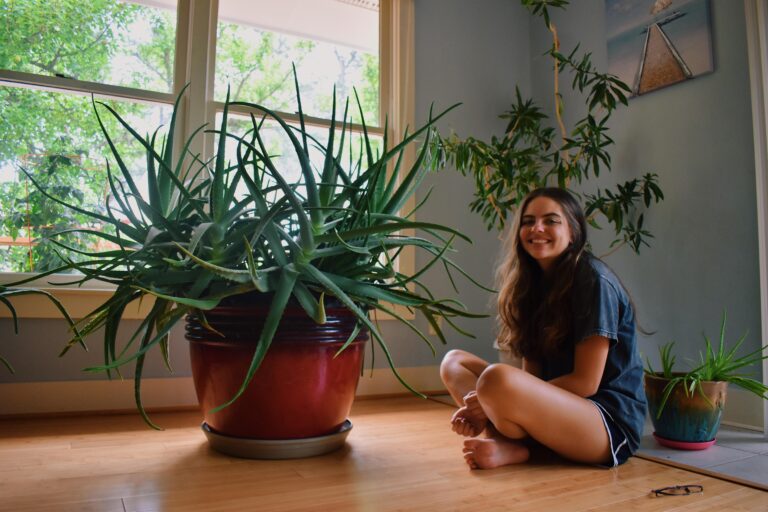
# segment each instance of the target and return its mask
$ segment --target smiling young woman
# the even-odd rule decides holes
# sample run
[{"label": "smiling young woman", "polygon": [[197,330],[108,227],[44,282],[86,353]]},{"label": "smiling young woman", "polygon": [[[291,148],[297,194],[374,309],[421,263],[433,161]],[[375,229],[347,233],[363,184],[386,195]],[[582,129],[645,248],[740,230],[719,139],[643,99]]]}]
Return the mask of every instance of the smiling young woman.
[{"label": "smiling young woman", "polygon": [[539,443],[574,461],[611,467],[625,462],[638,448],[646,407],[642,384],[642,365],[636,346],[634,313],[629,296],[614,273],[601,261],[586,250],[586,221],[581,207],[570,193],[558,188],[542,188],[531,192],[521,203],[517,219],[509,234],[501,264],[497,270],[499,346],[523,358],[523,369],[504,364],[491,364],[472,354],[458,350],[448,352],[441,366],[441,376],[459,408],[452,418],[452,429],[460,435],[472,437],[464,443],[464,456],[471,469],[488,468],[527,461],[532,443]]}]

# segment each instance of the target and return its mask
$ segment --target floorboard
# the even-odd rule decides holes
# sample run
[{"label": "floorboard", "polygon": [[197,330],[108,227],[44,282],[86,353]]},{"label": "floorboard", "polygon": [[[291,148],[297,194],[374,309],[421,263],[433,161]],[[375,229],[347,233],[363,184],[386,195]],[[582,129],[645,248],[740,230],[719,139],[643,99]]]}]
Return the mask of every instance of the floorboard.
[{"label": "floorboard", "polygon": [[[315,510],[354,511],[480,510],[489,511],[547,510],[556,511],[768,510],[768,492],[635,457],[621,467],[609,470],[573,464],[551,456],[538,456],[529,464],[486,471],[469,471],[461,455],[461,439],[447,428],[452,409],[440,403],[413,398],[357,401],[351,416],[353,428],[343,449],[315,458],[284,461],[263,461],[232,458],[212,451],[206,443],[197,413],[182,412],[153,415],[153,419],[166,430],[159,432],[148,429],[135,415],[64,418],[7,419],[0,421],[0,511],[29,512],[229,511],[254,510],[280,512]],[[704,485],[704,494],[684,497],[651,497],[650,489],[689,482]]]}]

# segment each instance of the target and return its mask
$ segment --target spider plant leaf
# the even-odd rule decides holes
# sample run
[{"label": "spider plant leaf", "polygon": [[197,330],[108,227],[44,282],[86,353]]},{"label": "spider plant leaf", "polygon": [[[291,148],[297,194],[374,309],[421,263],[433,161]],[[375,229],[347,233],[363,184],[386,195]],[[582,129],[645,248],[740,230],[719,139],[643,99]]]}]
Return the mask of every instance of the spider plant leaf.
[{"label": "spider plant leaf", "polygon": [[676,386],[682,382],[682,377],[672,377],[666,385],[663,390],[662,397],[657,414],[657,419],[659,419],[662,413],[671,394]]}]

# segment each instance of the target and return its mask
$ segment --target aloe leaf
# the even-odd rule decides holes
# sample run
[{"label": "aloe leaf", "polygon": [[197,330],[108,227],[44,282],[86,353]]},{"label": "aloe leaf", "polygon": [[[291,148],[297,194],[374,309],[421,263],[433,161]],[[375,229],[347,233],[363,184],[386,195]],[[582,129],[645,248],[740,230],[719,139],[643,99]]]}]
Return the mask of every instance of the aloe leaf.
[{"label": "aloe leaf", "polygon": [[125,181],[132,193],[138,196],[140,192],[133,179],[129,170],[125,164],[120,154],[102,121],[101,117],[96,106],[98,103],[107,109],[119,123],[123,125],[136,140],[137,140],[150,152],[154,151],[147,141],[125,122],[123,118],[111,107],[107,104],[102,102],[96,102],[92,97],[92,105],[99,125],[107,143]]},{"label": "aloe leaf", "polygon": [[345,292],[319,270],[309,264],[299,266],[300,271],[307,274],[327,288],[334,295],[368,328],[371,334],[377,341],[380,347],[384,353],[391,370],[399,382],[405,387],[420,397],[425,398],[425,396],[411,387],[399,374],[396,369],[390,353],[389,349],[376,328],[371,322],[367,315],[363,312]]},{"label": "aloe leaf", "polygon": [[[301,200],[296,194],[293,189],[284,179],[268,155],[263,141],[258,131],[255,131],[255,135],[260,147],[260,151],[252,145],[241,138],[237,138],[239,143],[251,148],[253,152],[259,156],[271,175],[280,186],[288,200],[294,208],[299,224],[301,231],[301,244],[303,249],[308,250],[314,249],[315,243],[313,233],[312,224],[307,217]],[[315,186],[313,181],[312,185],[306,184],[308,190]],[[319,205],[310,203],[310,206],[316,207]],[[306,166],[310,165],[307,159]],[[323,223],[318,221],[317,226]],[[310,214],[315,211],[311,209]]]},{"label": "aloe leaf", "polygon": [[[0,303],[4,304],[7,308],[11,314],[14,328],[14,333],[17,334],[19,333],[18,318],[17,313],[12,303],[4,297],[5,291],[7,291],[0,286]],[[12,374],[14,372],[11,370]]]},{"label": "aloe leaf", "polygon": [[15,371],[13,367],[7,359],[0,355],[0,363],[4,366],[5,366],[8,371],[13,374]]},{"label": "aloe leaf", "polygon": [[8,297],[27,295],[40,295],[46,297],[57,309],[63,316],[73,333],[73,337],[82,348],[87,351],[88,349],[82,336],[75,323],[61,302],[52,293],[39,289],[32,289],[20,288],[14,289],[4,288],[0,292],[3,302],[10,310],[14,319],[14,325],[17,329],[17,322],[16,311],[7,300]]},{"label": "aloe leaf", "polygon": [[[252,272],[249,270],[241,270],[218,266],[210,262],[204,260],[198,257],[186,249],[181,245],[176,243],[177,248],[187,256],[191,260],[205,269],[210,271],[219,276],[231,281],[242,284],[252,282]],[[201,307],[200,309],[211,309],[209,308]]]},{"label": "aloe leaf", "polygon": [[470,243],[472,242],[466,235],[454,229],[444,226],[432,223],[411,221],[405,221],[401,222],[389,222],[369,227],[353,229],[346,231],[323,235],[316,237],[316,243],[329,243],[337,240],[338,237],[346,241],[361,238],[371,235],[392,233],[406,229],[432,229],[447,232],[459,237]]},{"label": "aloe leaf", "polygon": [[354,327],[350,335],[345,342],[334,355],[334,358],[338,357],[357,337],[361,330],[359,322],[356,322]]},{"label": "aloe leaf", "polygon": [[172,296],[149,289],[138,286],[134,287],[143,292],[165,300],[173,302],[196,309],[207,310],[212,309],[218,305],[221,299],[210,298],[206,299],[198,299],[176,296]]},{"label": "aloe leaf", "polygon": [[252,361],[242,384],[234,396],[225,403],[212,409],[212,413],[218,412],[238,399],[247,388],[261,364],[270,346],[294,287],[298,274],[292,267],[288,266],[282,270],[280,280],[276,290],[261,332]]},{"label": "aloe leaf", "polygon": [[431,351],[434,358],[436,355],[436,350],[434,346],[427,336],[411,322],[407,320],[393,309],[387,307],[380,303],[375,305],[375,308],[380,310],[392,316],[410,329],[421,339],[427,344]]},{"label": "aloe leaf", "polygon": [[325,324],[327,320],[324,304],[324,294],[321,294],[317,300],[305,284],[297,280],[294,286],[293,295],[310,318],[311,318],[318,324]]}]

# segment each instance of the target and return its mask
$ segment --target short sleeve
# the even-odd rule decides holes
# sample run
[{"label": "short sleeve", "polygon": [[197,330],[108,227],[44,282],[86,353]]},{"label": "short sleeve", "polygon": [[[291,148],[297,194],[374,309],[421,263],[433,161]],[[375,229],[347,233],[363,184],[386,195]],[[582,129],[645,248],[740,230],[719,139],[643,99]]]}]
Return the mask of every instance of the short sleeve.
[{"label": "short sleeve", "polygon": [[579,342],[591,336],[602,336],[609,339],[612,345],[618,340],[621,301],[619,292],[613,283],[603,275],[598,274],[590,307],[581,324],[576,340]]}]

